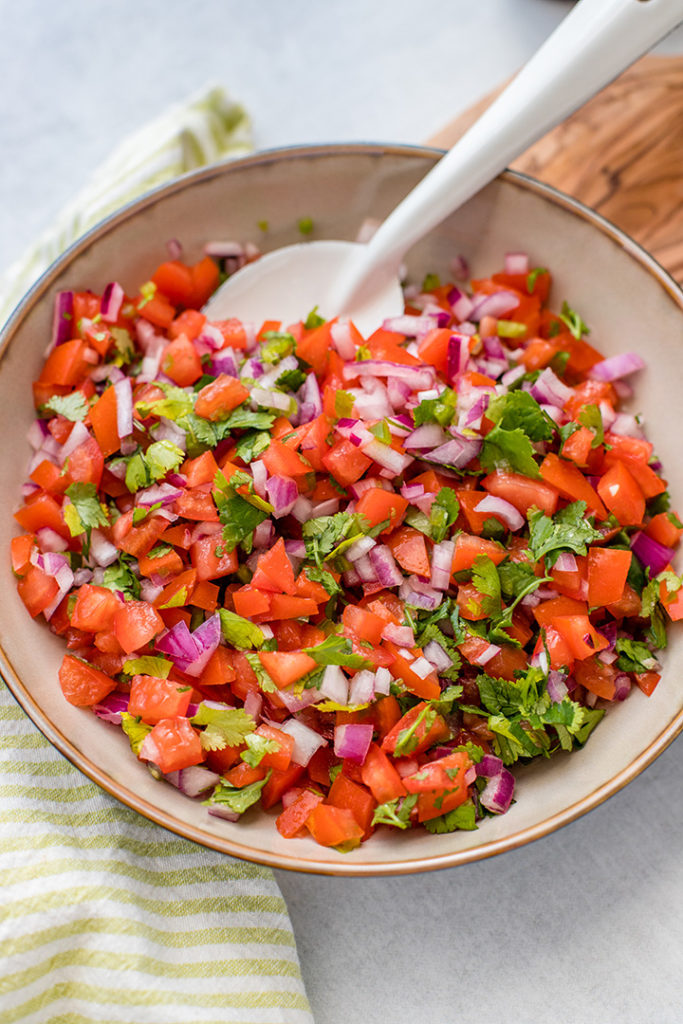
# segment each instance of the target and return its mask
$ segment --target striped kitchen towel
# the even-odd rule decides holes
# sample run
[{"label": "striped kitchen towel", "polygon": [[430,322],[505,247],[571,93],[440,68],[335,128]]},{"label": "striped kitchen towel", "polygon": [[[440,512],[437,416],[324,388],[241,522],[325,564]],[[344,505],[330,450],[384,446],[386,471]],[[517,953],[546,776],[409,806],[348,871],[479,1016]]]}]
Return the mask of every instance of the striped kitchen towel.
[{"label": "striped kitchen towel", "polygon": [[[0,684],[0,1022],[10,1024],[312,1024],[288,912],[271,870],[224,856],[181,839],[128,809],[88,780],[50,745]],[[0,316],[3,320],[23,292],[59,252],[102,217],[141,192],[196,166],[249,151],[249,122],[243,110],[214,88],[169,112],[122,145],[25,259],[13,268],[0,291]]]}]

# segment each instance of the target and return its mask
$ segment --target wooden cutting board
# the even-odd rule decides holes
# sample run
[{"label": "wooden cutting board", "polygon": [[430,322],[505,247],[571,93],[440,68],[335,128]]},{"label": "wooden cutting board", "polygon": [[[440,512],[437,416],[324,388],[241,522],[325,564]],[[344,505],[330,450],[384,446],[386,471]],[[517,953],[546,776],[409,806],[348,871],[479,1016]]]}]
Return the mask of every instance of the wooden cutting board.
[{"label": "wooden cutting board", "polygon": [[[525,152],[511,166],[576,197],[627,232],[657,258],[673,277],[683,284],[683,57],[644,57],[580,109]],[[428,141],[448,149],[494,99],[502,86],[462,114]]]}]

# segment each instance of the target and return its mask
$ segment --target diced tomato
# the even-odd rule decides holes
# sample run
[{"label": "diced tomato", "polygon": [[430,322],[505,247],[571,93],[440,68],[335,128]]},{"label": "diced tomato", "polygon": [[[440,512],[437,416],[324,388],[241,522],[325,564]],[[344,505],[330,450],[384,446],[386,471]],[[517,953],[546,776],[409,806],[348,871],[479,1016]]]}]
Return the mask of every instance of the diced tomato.
[{"label": "diced tomato", "polygon": [[520,474],[497,471],[483,478],[481,485],[488,492],[509,502],[523,515],[527,514],[530,508],[534,506],[542,510],[546,515],[551,516],[556,512],[559,495],[558,490],[549,483],[535,480]]},{"label": "diced tomato", "polygon": [[377,803],[383,803],[405,795],[407,791],[396,769],[391,763],[385,752],[377,744],[372,743],[361,768],[362,781],[370,790]]},{"label": "diced tomato", "polygon": [[176,384],[181,387],[192,386],[202,375],[202,364],[194,344],[183,335],[181,335],[170,343],[163,352],[162,365],[163,372]]},{"label": "diced tomato", "polygon": [[329,472],[341,485],[346,487],[355,482],[364,474],[371,464],[371,460],[347,439],[341,438],[332,445],[322,459],[323,465]]},{"label": "diced tomato", "polygon": [[376,801],[371,793],[366,787],[351,780],[344,773],[339,773],[330,787],[326,802],[333,806],[349,809],[363,831],[364,840],[368,838],[372,831],[372,819],[376,805]]},{"label": "diced tomato", "polygon": [[132,678],[128,711],[132,716],[139,716],[146,724],[155,725],[163,719],[186,715],[191,695],[191,687],[181,685],[171,680],[145,675],[137,675]]},{"label": "diced tomato", "polygon": [[593,547],[589,550],[588,559],[588,602],[591,607],[598,607],[608,605],[620,599],[623,593],[628,573],[632,560],[632,552],[627,550]]},{"label": "diced tomato", "polygon": [[396,560],[407,572],[422,576],[429,577],[431,573],[431,568],[424,535],[412,527],[403,525],[393,532],[387,539],[387,543]]},{"label": "diced tomato", "polygon": [[616,518],[622,526],[635,525],[641,525],[645,512],[645,499],[641,490],[634,478],[622,461],[616,461],[601,478],[598,484],[598,493],[607,508]]},{"label": "diced tomato", "polygon": [[41,612],[45,611],[54,601],[59,591],[59,587],[55,578],[49,575],[38,566],[30,564],[16,585],[20,597],[30,614],[34,618]]},{"label": "diced tomato", "polygon": [[546,483],[557,489],[562,496],[570,501],[584,501],[587,506],[587,512],[595,514],[599,520],[607,518],[607,512],[601,499],[581,471],[572,463],[562,459],[553,453],[549,453],[544,459],[540,467],[541,476]]},{"label": "diced tomato", "polygon": [[198,732],[191,725],[185,716],[160,720],[145,738],[139,756],[156,764],[164,775],[200,763],[204,760],[204,753]]},{"label": "diced tomato", "polygon": [[279,688],[286,687],[297,681],[317,667],[315,660],[303,652],[299,651],[260,651],[258,657],[267,673]]},{"label": "diced tomato", "polygon": [[116,687],[116,681],[104,673],[80,659],[66,654],[59,670],[59,680],[62,691],[67,701],[73,705],[81,707],[90,706],[98,703]]},{"label": "diced tomato", "polygon": [[111,589],[95,585],[85,584],[78,589],[75,602],[71,616],[71,625],[75,628],[88,632],[95,632],[112,630],[117,611],[121,606],[121,600]]},{"label": "diced tomato", "polygon": [[206,385],[198,393],[195,405],[195,414],[211,421],[217,421],[226,418],[234,409],[248,398],[250,392],[239,380],[222,372],[213,382]]},{"label": "diced tomato", "polygon": [[220,536],[204,536],[194,542],[190,548],[190,557],[199,581],[220,578],[235,573],[238,568],[238,558],[236,549],[227,552]]},{"label": "diced tomato", "polygon": [[417,755],[450,738],[451,734],[450,730],[442,716],[437,714],[433,721],[429,720],[428,728],[424,725],[427,720],[424,713],[428,706],[426,702],[421,702],[406,713],[387,731],[382,740],[381,747],[385,752],[394,753],[400,735],[411,729],[418,722],[412,733],[412,741],[410,745],[410,751],[412,755]]},{"label": "diced tomato", "polygon": [[165,628],[164,623],[157,610],[145,601],[133,601],[122,602],[119,606],[114,617],[114,630],[118,641],[125,652],[129,654],[142,648]]},{"label": "diced tomato", "polygon": [[399,495],[381,488],[368,488],[361,496],[356,506],[356,511],[367,518],[372,529],[387,520],[388,524],[382,532],[389,532],[401,523],[408,507],[408,500]]},{"label": "diced tomato", "polygon": [[318,844],[328,847],[342,846],[346,849],[351,849],[359,845],[363,837],[363,829],[358,823],[352,811],[346,808],[319,803],[310,812],[305,824]]},{"label": "diced tomato", "polygon": [[457,573],[466,570],[471,569],[476,559],[481,556],[486,556],[497,565],[506,557],[506,550],[495,542],[479,537],[462,533],[456,538],[454,556],[452,566],[452,573]]},{"label": "diced tomato", "polygon": [[577,683],[595,695],[608,700],[612,700],[615,693],[615,680],[617,671],[613,665],[604,663],[593,656],[576,662],[574,669],[574,675]]},{"label": "diced tomato", "polygon": [[302,833],[308,817],[313,809],[323,801],[323,795],[305,788],[297,797],[295,801],[283,810],[276,820],[276,827],[281,835],[285,838],[293,838]]},{"label": "diced tomato", "polygon": [[274,768],[261,793],[261,803],[264,809],[269,809],[279,803],[283,794],[298,782],[307,770],[293,761],[285,771],[279,771]]}]

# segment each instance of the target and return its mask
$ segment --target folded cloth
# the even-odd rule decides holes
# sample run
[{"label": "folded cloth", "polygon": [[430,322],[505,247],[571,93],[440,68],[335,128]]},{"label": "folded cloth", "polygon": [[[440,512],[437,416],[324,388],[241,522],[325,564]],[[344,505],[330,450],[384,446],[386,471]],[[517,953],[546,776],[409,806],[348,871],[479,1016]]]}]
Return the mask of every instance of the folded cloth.
[{"label": "folded cloth", "polygon": [[[288,913],[271,870],[216,853],[173,835],[117,802],[85,777],[47,742],[0,682],[0,1018],[3,1024],[263,1024],[313,1024]],[[243,110],[215,88],[173,109],[122,144],[25,259],[12,268],[0,293],[0,315],[9,312],[18,298],[62,250],[99,219],[143,191],[189,169],[250,149],[249,121]]]}]

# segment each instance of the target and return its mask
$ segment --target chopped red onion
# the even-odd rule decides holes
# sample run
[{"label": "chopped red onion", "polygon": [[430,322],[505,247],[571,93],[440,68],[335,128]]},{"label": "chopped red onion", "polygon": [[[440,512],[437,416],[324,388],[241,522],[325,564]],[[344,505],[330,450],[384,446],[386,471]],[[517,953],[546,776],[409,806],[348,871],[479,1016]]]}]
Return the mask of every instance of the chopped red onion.
[{"label": "chopped red onion", "polygon": [[348,319],[340,319],[331,324],[330,333],[331,340],[339,355],[345,362],[350,362],[355,359],[356,349]]},{"label": "chopped red onion", "polygon": [[618,413],[615,418],[610,427],[611,432],[620,436],[628,436],[640,439],[644,439],[644,434],[635,416],[623,413]]},{"label": "chopped red onion", "polygon": [[57,346],[71,339],[75,332],[76,326],[73,322],[73,301],[74,295],[73,291],[59,291],[55,297],[52,327],[52,335],[48,353]]},{"label": "chopped red onion", "polygon": [[550,367],[546,367],[535,381],[531,388],[531,395],[540,403],[545,403],[562,408],[574,393],[573,389],[564,384],[557,376]]},{"label": "chopped red onion", "polygon": [[548,673],[547,686],[547,691],[551,699],[555,703],[560,703],[568,693],[568,688],[566,682],[566,677],[559,671],[552,670]]},{"label": "chopped red onion", "polygon": [[507,811],[512,801],[515,783],[514,777],[505,767],[499,773],[491,777],[479,798],[482,805],[492,812],[501,814]]},{"label": "chopped red onion", "polygon": [[382,329],[404,335],[405,337],[418,338],[424,335],[435,327],[435,323],[433,317],[429,315],[416,316],[414,315],[405,314],[385,319],[382,324]]},{"label": "chopped red onion", "polygon": [[644,368],[646,364],[640,355],[633,353],[621,353],[598,362],[589,370],[587,375],[590,379],[607,382],[611,382]]},{"label": "chopped red onion", "polygon": [[656,576],[666,568],[673,558],[674,550],[661,544],[643,532],[638,532],[631,539],[630,543],[631,549],[645,569],[649,566],[651,578]]},{"label": "chopped red onion", "polygon": [[240,242],[232,240],[216,240],[208,242],[204,246],[204,254],[217,259],[235,259],[240,260],[245,259],[245,248]]},{"label": "chopped red onion", "polygon": [[332,701],[338,704],[343,705],[348,704],[349,688],[348,680],[339,666],[335,665],[327,665],[319,688],[319,692]]},{"label": "chopped red onion", "polygon": [[362,765],[366,758],[372,738],[373,726],[369,724],[349,723],[350,724],[336,726],[334,732],[334,751],[337,757],[347,759],[358,765]]},{"label": "chopped red onion", "polygon": [[443,598],[443,594],[435,590],[430,593],[424,593],[414,585],[415,577],[411,577],[410,581],[404,579],[399,588],[399,597],[409,606],[428,610],[432,611],[439,607]]},{"label": "chopped red onion", "polygon": [[262,550],[269,547],[274,539],[274,527],[271,519],[266,519],[255,528],[253,536],[253,545],[255,549]]},{"label": "chopped red onion", "polygon": [[469,337],[461,331],[457,333],[452,334],[449,340],[447,354],[447,379],[452,382],[461,374],[465,372],[469,359]]},{"label": "chopped red onion", "polygon": [[415,659],[411,664],[411,668],[419,678],[423,680],[433,673],[434,669],[432,665],[423,655]]},{"label": "chopped red onion", "polygon": [[371,583],[376,581],[378,577],[369,556],[362,556],[355,560],[352,567],[358,575],[359,579],[363,582]]},{"label": "chopped red onion", "polygon": [[251,391],[252,404],[270,409],[275,409],[280,411],[289,412],[292,402],[289,396],[281,392],[258,387],[254,387]]},{"label": "chopped red onion", "polygon": [[193,765],[165,775],[166,780],[188,797],[195,798],[216,786],[220,779],[219,775],[200,765]]},{"label": "chopped red onion", "polygon": [[451,260],[450,265],[451,272],[456,279],[460,281],[467,281],[470,277],[470,268],[467,260],[461,253]]},{"label": "chopped red onion", "polygon": [[345,379],[352,379],[356,377],[367,375],[377,377],[393,377],[403,381],[410,386],[412,390],[421,390],[432,386],[435,379],[435,372],[432,367],[424,366],[414,366],[386,361],[376,360],[365,360],[346,365],[343,371]]},{"label": "chopped red onion", "polygon": [[479,321],[485,316],[491,316],[497,319],[503,317],[508,313],[519,306],[519,296],[511,292],[499,291],[491,294],[475,296],[474,307],[469,318],[474,321]]},{"label": "chopped red onion", "polygon": [[383,640],[391,642],[400,647],[405,647],[412,648],[415,643],[415,636],[412,628],[408,626],[400,626],[394,623],[387,623],[383,630],[381,637]]},{"label": "chopped red onion", "polygon": [[566,551],[561,551],[556,560],[554,568],[561,572],[576,572],[578,569],[578,565],[574,554]]},{"label": "chopped red onion", "polygon": [[631,687],[631,678],[625,673],[619,673],[615,679],[615,688],[614,699],[616,700],[623,701],[629,694]]},{"label": "chopped red onion", "polygon": [[273,515],[277,520],[286,516],[292,511],[299,496],[296,482],[291,478],[283,476],[273,475],[266,481],[266,490],[269,502],[273,507]]},{"label": "chopped red onion", "polygon": [[327,741],[317,732],[296,719],[290,719],[278,725],[278,728],[294,738],[294,747],[292,753],[292,759],[295,763],[306,767],[314,753],[321,747],[326,745]]},{"label": "chopped red onion", "polygon": [[394,449],[373,437],[371,441],[361,445],[362,452],[378,464],[384,468],[391,471],[395,476],[399,476],[414,460],[412,456],[398,452]]},{"label": "chopped red onion", "polygon": [[406,449],[434,449],[444,444],[448,439],[448,437],[440,425],[436,423],[426,423],[412,431],[405,439],[403,444]]},{"label": "chopped red onion", "polygon": [[376,670],[374,689],[375,695],[389,695],[392,678],[389,670],[385,667],[381,667]]},{"label": "chopped red onion", "polygon": [[455,548],[455,544],[453,541],[445,540],[435,545],[432,551],[431,574],[431,586],[438,590],[447,590],[450,584],[450,578]]},{"label": "chopped red onion", "polygon": [[435,639],[425,645],[424,652],[424,657],[438,673],[446,672],[453,664],[452,659],[443,647]]},{"label": "chopped red onion", "polygon": [[507,387],[508,387],[526,374],[526,368],[522,365],[518,365],[506,372],[501,378],[501,383]]},{"label": "chopped red onion", "polygon": [[527,254],[523,252],[510,252],[505,254],[504,259],[504,273],[511,275],[527,275],[529,272],[529,259]]},{"label": "chopped red onion", "polygon": [[348,702],[352,706],[368,703],[373,699],[374,693],[375,673],[367,669],[363,669],[355,674],[350,680]]},{"label": "chopped red onion", "polygon": [[502,759],[492,754],[484,754],[480,762],[475,766],[477,777],[490,778],[497,775],[502,771],[504,767]]},{"label": "chopped red onion", "polygon": [[328,516],[336,514],[339,510],[339,500],[332,498],[333,499],[328,499],[314,506],[312,512],[312,518],[316,518],[324,516]]},{"label": "chopped red onion", "polygon": [[483,666],[485,665],[500,652],[501,648],[493,644],[488,644],[488,646],[478,655],[473,659],[474,663]]},{"label": "chopped red onion", "polygon": [[403,575],[396,563],[393,554],[386,544],[378,544],[369,553],[368,557],[377,578],[382,585],[389,588],[397,586],[403,582]]},{"label": "chopped red onion", "polygon": [[301,694],[295,694],[286,688],[280,689],[277,694],[287,710],[290,714],[294,714],[303,709],[321,700],[321,693],[314,687],[302,690]]},{"label": "chopped red onion", "polygon": [[350,562],[354,562],[359,559],[367,555],[373,547],[375,547],[377,542],[372,537],[363,537],[352,544],[345,552],[345,556]]},{"label": "chopped red onion", "polygon": [[404,407],[406,401],[411,394],[412,389],[404,381],[390,375],[387,379],[387,396],[389,401],[394,409],[400,409]]},{"label": "chopped red onion", "polygon": [[114,690],[108,694],[97,704],[92,706],[93,712],[101,719],[112,724],[120,726],[122,721],[121,714],[127,711],[129,702],[129,694]]},{"label": "chopped red onion", "polygon": [[262,460],[258,459],[251,462],[250,467],[253,479],[254,489],[258,496],[265,499],[268,474],[267,469]]},{"label": "chopped red onion", "polygon": [[106,286],[102,295],[100,312],[103,320],[109,323],[115,323],[118,318],[124,297],[124,291],[120,284],[116,282],[110,282]]},{"label": "chopped red onion", "polygon": [[474,511],[488,514],[501,520],[510,530],[514,531],[519,529],[525,524],[525,519],[515,507],[509,502],[499,497],[492,495],[486,495],[475,507]]},{"label": "chopped red onion", "polygon": [[454,317],[459,321],[467,321],[474,308],[474,304],[471,298],[466,294],[456,287],[452,287],[447,296],[447,300],[452,310]]},{"label": "chopped red onion", "polygon": [[67,439],[62,446],[59,455],[60,461],[62,465],[70,455],[82,444],[89,440],[91,435],[88,429],[82,421],[77,421],[73,426]]},{"label": "chopped red onion", "polygon": [[59,534],[47,526],[36,530],[36,539],[41,552],[64,552],[68,545],[67,541]]},{"label": "chopped red onion", "polygon": [[479,455],[483,442],[481,437],[470,438],[458,435],[431,452],[421,456],[424,460],[442,465],[450,465],[456,468],[461,469],[468,465],[471,461]]}]

